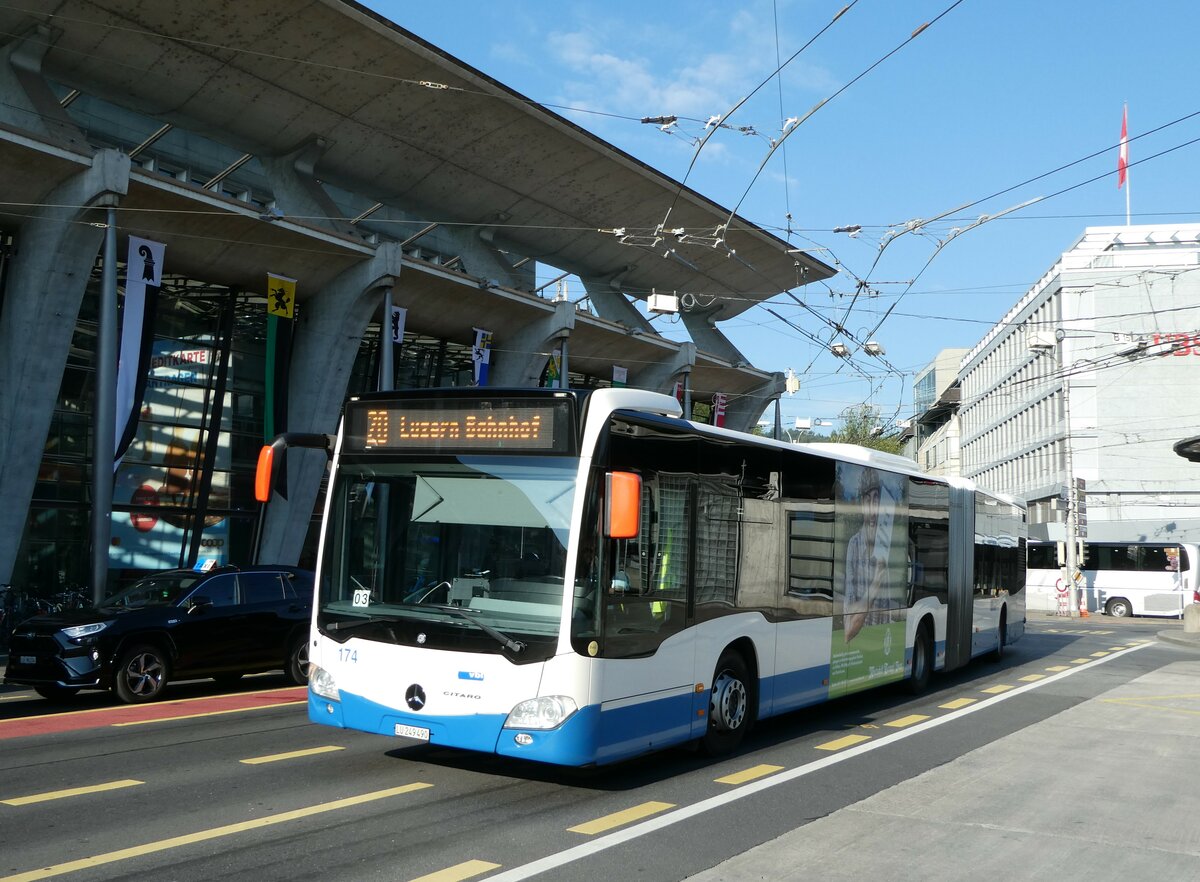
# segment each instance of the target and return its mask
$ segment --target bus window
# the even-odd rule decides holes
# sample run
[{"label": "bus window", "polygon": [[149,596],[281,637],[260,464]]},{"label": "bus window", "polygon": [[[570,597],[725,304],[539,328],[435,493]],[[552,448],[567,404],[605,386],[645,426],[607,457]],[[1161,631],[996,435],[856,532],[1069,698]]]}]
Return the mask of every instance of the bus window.
[{"label": "bus window", "polygon": [[1056,546],[1052,543],[1032,543],[1028,544],[1028,557],[1027,568],[1033,570],[1058,570]]}]

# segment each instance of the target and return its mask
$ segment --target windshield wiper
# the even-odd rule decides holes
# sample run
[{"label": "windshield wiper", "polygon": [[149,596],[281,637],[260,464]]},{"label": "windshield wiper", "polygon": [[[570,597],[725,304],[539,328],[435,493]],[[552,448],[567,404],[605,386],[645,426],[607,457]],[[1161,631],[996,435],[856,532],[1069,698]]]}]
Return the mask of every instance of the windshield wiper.
[{"label": "windshield wiper", "polygon": [[396,623],[398,617],[392,616],[371,616],[366,618],[346,620],[341,620],[324,625],[325,630],[331,631],[348,630],[375,624],[385,624],[392,625]]},{"label": "windshield wiper", "polygon": [[458,616],[474,625],[514,653],[520,653],[526,648],[526,644],[520,641],[515,640],[466,612],[463,608],[451,605],[435,604],[420,604],[418,608],[432,608]]}]

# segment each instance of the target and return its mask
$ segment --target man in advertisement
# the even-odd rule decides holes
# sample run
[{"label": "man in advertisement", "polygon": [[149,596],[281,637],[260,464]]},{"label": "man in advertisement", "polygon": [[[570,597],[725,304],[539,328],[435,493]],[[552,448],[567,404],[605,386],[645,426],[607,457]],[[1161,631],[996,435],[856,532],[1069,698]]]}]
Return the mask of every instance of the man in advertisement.
[{"label": "man in advertisement", "polygon": [[904,669],[904,625],[902,612],[907,594],[905,581],[907,513],[905,477],[850,463],[837,464],[837,545],[843,552],[835,558],[835,610],[838,593],[841,601],[840,631],[835,618],[831,663],[831,694],[841,694],[872,684],[901,677]]}]

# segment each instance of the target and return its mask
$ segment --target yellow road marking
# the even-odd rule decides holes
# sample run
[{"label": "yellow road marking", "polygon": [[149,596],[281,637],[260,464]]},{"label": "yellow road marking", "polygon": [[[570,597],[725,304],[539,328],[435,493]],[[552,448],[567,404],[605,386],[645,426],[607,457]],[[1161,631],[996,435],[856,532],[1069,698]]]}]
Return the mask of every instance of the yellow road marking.
[{"label": "yellow road marking", "polygon": [[1105,651],[1098,651],[1091,654],[1092,658],[1097,658],[1106,656],[1111,653]]},{"label": "yellow road marking", "polygon": [[568,828],[568,832],[573,832],[590,835],[606,831],[650,816],[674,807],[674,804],[652,801],[619,812],[613,813],[583,824]]},{"label": "yellow road marking", "polygon": [[263,710],[298,705],[307,704],[306,700],[301,701],[285,702],[277,704],[228,709],[194,714],[142,720],[113,723],[113,727],[125,727],[192,719],[252,711]]},{"label": "yellow road marking", "polygon": [[15,694],[17,695],[4,696],[0,696],[0,701],[24,700],[28,700],[32,698],[32,695],[28,694]]},{"label": "yellow road marking", "polygon": [[870,736],[860,735],[848,735],[841,738],[816,746],[817,750],[835,751],[843,749],[865,741],[870,740]]},{"label": "yellow road marking", "polygon": [[968,698],[959,698],[939,706],[940,708],[954,710],[962,708],[976,702],[978,699]]},{"label": "yellow road marking", "polygon": [[1079,658],[1071,660],[1070,664],[1077,665],[1087,663],[1091,660],[1088,658]]},{"label": "yellow road marking", "polygon": [[764,764],[752,767],[743,771],[724,776],[715,780],[715,783],[738,785],[782,770],[785,767],[774,765]]},{"label": "yellow road marking", "polygon": [[1058,665],[1047,667],[1045,670],[1052,672],[1059,672],[1070,669],[1070,665]]},{"label": "yellow road marking", "polygon": [[999,694],[1013,689],[1014,687],[1010,685],[1001,684],[981,690],[984,694]]},{"label": "yellow road marking", "polygon": [[31,882],[180,847],[355,806],[434,786],[424,783],[413,783],[286,812],[122,849],[0,878],[0,882]]},{"label": "yellow road marking", "polygon": [[0,803],[12,806],[21,806],[64,798],[119,789],[140,785],[145,782],[131,779],[127,779],[100,784],[73,788],[14,798],[1,800]]},{"label": "yellow road marking", "polygon": [[491,870],[497,869],[502,865],[480,860],[470,860],[448,868],[413,879],[411,882],[458,882],[474,877]]},{"label": "yellow road marking", "polygon": [[1124,646],[1114,646],[1109,648],[1109,652],[1113,652],[1125,650],[1128,647]]},{"label": "yellow road marking", "polygon": [[255,765],[326,753],[343,750],[343,746],[325,746],[293,751],[285,753],[257,757],[240,760],[242,764]]},{"label": "yellow road marking", "polygon": [[1019,678],[1019,682],[1035,682],[1045,678],[1045,674],[1032,674]]},{"label": "yellow road marking", "polygon": [[897,728],[903,728],[923,721],[929,719],[927,715],[913,714],[883,724],[888,727]]},{"label": "yellow road marking", "polygon": [[1092,634],[1097,635],[1110,635],[1114,632],[1110,630],[1100,630],[1091,632]]}]

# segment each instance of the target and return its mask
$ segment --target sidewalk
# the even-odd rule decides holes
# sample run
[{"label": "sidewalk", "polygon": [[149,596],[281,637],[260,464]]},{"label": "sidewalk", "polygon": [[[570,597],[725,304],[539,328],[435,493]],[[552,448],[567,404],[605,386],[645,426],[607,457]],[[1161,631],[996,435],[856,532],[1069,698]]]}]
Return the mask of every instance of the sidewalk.
[{"label": "sidewalk", "polygon": [[[1200,655],[1179,654],[1179,660],[1047,719],[771,841],[688,879],[694,882],[737,880],[861,880],[1052,879],[1058,882],[1147,879],[1200,880],[1200,789],[1191,785],[1200,751]],[[1200,651],[1200,635],[1171,630],[1158,635],[1162,641]]]}]

